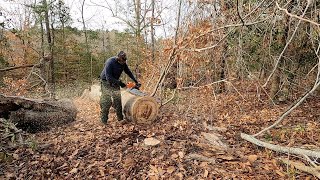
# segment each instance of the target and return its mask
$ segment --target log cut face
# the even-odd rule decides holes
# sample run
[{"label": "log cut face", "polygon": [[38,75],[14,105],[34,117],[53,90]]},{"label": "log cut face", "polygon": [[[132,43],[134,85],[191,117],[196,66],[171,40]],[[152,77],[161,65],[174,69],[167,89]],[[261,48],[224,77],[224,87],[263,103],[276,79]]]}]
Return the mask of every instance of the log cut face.
[{"label": "log cut face", "polygon": [[126,118],[134,122],[142,124],[151,124],[156,118],[158,114],[159,110],[159,106],[155,99],[153,97],[145,96],[138,96],[131,93],[125,90],[124,90],[122,91],[121,92],[122,98],[123,114],[124,112]]},{"label": "log cut face", "polygon": [[35,132],[48,129],[59,125],[74,121],[76,119],[77,111],[76,107],[71,100],[65,99],[59,100],[57,101],[53,100],[45,101],[47,100],[30,99],[21,97],[13,96],[5,96],[0,94],[0,118],[10,119],[13,123],[17,124],[17,127],[30,132]]}]

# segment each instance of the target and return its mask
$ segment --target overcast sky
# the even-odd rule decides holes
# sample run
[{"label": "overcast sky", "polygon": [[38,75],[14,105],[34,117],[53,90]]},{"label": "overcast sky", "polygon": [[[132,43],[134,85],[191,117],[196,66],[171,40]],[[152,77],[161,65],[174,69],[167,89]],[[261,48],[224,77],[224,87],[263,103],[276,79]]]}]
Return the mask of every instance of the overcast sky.
[{"label": "overcast sky", "polygon": [[[103,0],[86,0],[85,7],[84,15],[87,27],[87,28],[92,29],[106,29],[110,30],[114,29],[122,31],[127,27],[118,19],[113,17],[110,11],[105,8],[94,5],[91,1],[103,5]],[[23,7],[21,2],[29,1],[34,2],[33,0],[0,0],[0,10],[3,14],[3,16],[0,16],[0,22],[4,20],[4,16],[8,19],[9,17],[12,21],[9,28],[16,27],[16,29],[20,21],[18,17],[23,13]],[[82,29],[81,10],[81,1],[77,0],[65,0],[65,3],[70,7],[70,11],[73,21],[72,26],[77,28]],[[174,13],[174,9],[166,10],[163,14],[163,18],[170,23],[160,27],[156,27],[156,35],[161,36],[165,36],[165,34],[170,32],[173,27],[174,21],[175,21],[173,13]],[[162,0],[164,5],[162,6],[172,7],[175,0]],[[120,2],[126,3],[128,0],[121,0]],[[112,0],[108,0],[108,2],[113,2]]]}]

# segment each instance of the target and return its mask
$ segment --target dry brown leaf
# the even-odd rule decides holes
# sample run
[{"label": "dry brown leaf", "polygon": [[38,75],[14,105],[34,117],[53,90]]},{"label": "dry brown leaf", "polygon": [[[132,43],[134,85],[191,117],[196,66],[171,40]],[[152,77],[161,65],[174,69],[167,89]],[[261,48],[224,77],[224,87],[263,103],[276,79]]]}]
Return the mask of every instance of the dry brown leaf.
[{"label": "dry brown leaf", "polygon": [[173,166],[171,166],[167,168],[167,172],[170,174],[171,174],[177,169]]},{"label": "dry brown leaf", "polygon": [[208,170],[205,170],[203,176],[205,178],[207,178],[209,173]]},{"label": "dry brown leaf", "polygon": [[144,140],[144,144],[148,146],[155,146],[161,143],[160,142],[160,141],[154,138],[147,138],[145,139]]},{"label": "dry brown leaf", "polygon": [[105,177],[105,172],[104,174],[105,167],[99,167],[98,170],[99,168],[99,172],[101,176]]},{"label": "dry brown leaf", "polygon": [[156,167],[152,165],[150,165],[150,169],[152,173],[157,174],[159,173],[157,167]]},{"label": "dry brown leaf", "polygon": [[5,174],[6,178],[10,179],[15,177],[16,176],[12,173],[7,173]]},{"label": "dry brown leaf", "polygon": [[181,152],[181,150],[178,154],[181,159],[185,158],[184,157],[184,152]]},{"label": "dry brown leaf", "polygon": [[47,162],[49,161],[49,159],[48,155],[42,155],[40,159],[41,160]]},{"label": "dry brown leaf", "polygon": [[76,149],[69,157],[69,159],[72,159],[78,154],[79,150],[80,149]]},{"label": "dry brown leaf", "polygon": [[73,174],[74,174],[78,172],[78,169],[76,168],[74,168],[68,173]]},{"label": "dry brown leaf", "polygon": [[279,176],[284,177],[286,176],[284,173],[279,170],[276,170],[276,172]]},{"label": "dry brown leaf", "polygon": [[248,157],[248,161],[251,163],[255,162],[258,158],[258,156],[256,155],[249,155]]},{"label": "dry brown leaf", "polygon": [[182,173],[177,173],[176,175],[179,179],[183,179],[183,177],[184,177]]},{"label": "dry brown leaf", "polygon": [[39,163],[39,161],[33,161],[29,164],[34,165]]},{"label": "dry brown leaf", "polygon": [[90,169],[97,164],[96,160],[95,162],[91,164],[86,168],[89,169]]},{"label": "dry brown leaf", "polygon": [[201,162],[200,165],[200,167],[207,167],[208,166],[208,162]]},{"label": "dry brown leaf", "polygon": [[12,153],[12,157],[16,160],[19,160],[20,159],[18,154],[14,153],[13,155]]},{"label": "dry brown leaf", "polygon": [[179,157],[177,154],[173,154],[172,153],[171,158],[175,159]]},{"label": "dry brown leaf", "polygon": [[128,158],[124,160],[123,165],[123,166],[127,168],[133,165],[135,162],[132,158]]}]

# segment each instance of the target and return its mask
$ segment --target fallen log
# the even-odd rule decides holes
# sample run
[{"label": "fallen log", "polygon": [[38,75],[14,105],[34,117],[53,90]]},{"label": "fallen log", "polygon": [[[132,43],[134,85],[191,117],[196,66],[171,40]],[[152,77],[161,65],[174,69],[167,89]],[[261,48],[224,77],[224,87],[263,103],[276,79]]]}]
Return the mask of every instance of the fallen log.
[{"label": "fallen log", "polygon": [[128,88],[127,90],[123,90],[121,91],[122,101],[123,112],[128,120],[130,120],[137,123],[146,124],[151,124],[156,118],[158,114],[159,110],[159,106],[157,102],[154,97],[147,96],[141,92],[135,89],[136,94],[132,93]]},{"label": "fallen log", "polygon": [[53,127],[71,122],[76,119],[77,110],[75,106],[72,101],[68,99],[54,100],[31,99],[17,96],[7,96],[0,94],[0,118],[8,119],[15,124],[17,127],[30,132],[35,132],[43,130],[47,130]]}]

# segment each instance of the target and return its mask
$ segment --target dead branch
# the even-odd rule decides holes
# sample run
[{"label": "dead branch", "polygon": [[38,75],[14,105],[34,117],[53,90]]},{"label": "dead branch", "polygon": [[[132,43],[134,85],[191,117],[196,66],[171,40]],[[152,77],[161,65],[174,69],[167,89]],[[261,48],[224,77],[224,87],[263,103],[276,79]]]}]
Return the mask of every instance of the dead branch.
[{"label": "dead branch", "polygon": [[172,66],[175,61],[175,60],[174,56],[175,57],[176,48],[175,46],[171,52],[170,57],[169,55],[169,60],[164,70],[160,76],[153,91],[150,96],[154,96],[156,93],[161,83],[162,83],[166,76],[169,70]]},{"label": "dead branch", "polygon": [[186,158],[190,160],[196,160],[200,161],[209,162],[211,164],[216,164],[215,159],[213,158],[209,158],[202,155],[196,154],[189,154]]},{"label": "dead branch", "polygon": [[217,81],[201,86],[192,86],[177,88],[179,90],[196,89],[207,87],[211,85],[223,82],[229,82],[225,79]]},{"label": "dead branch", "polygon": [[189,50],[191,51],[200,52],[206,50],[212,49],[218,47],[221,43],[222,42],[232,33],[235,28],[234,28],[231,30],[224,36],[215,44],[211,46],[202,48],[193,48]]},{"label": "dead branch", "polygon": [[37,64],[31,64],[27,65],[17,66],[11,67],[0,69],[0,72],[3,72],[17,69],[31,67],[35,66]]},{"label": "dead branch", "polygon": [[303,16],[298,16],[289,12],[288,11],[287,9],[283,8],[282,9],[276,1],[277,8],[282,11],[283,11],[288,15],[291,17],[293,17],[303,21],[308,22],[314,25],[319,26],[320,26],[320,24],[311,20],[303,18]]},{"label": "dead branch", "polygon": [[320,178],[320,171],[317,170],[317,169],[307,166],[306,167],[303,163],[291,161],[287,159],[281,159],[283,158],[279,159],[284,163],[288,165],[291,165],[295,167],[295,168],[304,172],[306,172],[313,175],[314,176],[318,178]]},{"label": "dead branch", "polygon": [[[214,29],[207,32],[203,34],[201,34],[194,39],[197,39],[201,37],[207,35],[205,34],[211,33],[218,30],[231,27],[248,26],[260,23],[265,21],[270,18],[265,18],[267,19],[264,19],[260,21],[248,23],[243,24],[243,23],[238,24],[234,24],[228,25]],[[261,4],[259,4],[250,12],[245,16],[242,19],[244,20],[257,10],[260,6],[261,7],[266,0],[264,0],[259,3]],[[269,3],[271,4],[275,1],[273,0],[273,1]]]},{"label": "dead branch", "polygon": [[177,88],[176,90],[175,88],[171,98],[164,103],[160,105],[163,106],[167,104],[174,99],[176,92]]},{"label": "dead branch", "polygon": [[320,171],[320,166],[319,166],[312,160],[311,159],[311,158],[305,155],[304,156],[309,163],[317,170]]},{"label": "dead branch", "polygon": [[178,49],[176,45],[177,45],[178,35],[180,24],[180,19],[181,11],[182,1],[180,0],[179,4],[178,13],[178,19],[176,27],[174,43],[174,45],[169,57],[169,60],[163,72],[160,76],[156,85],[153,91],[150,96],[152,96],[151,97],[155,95],[160,85],[161,85],[170,69],[174,63],[175,61],[175,57],[177,49]]},{"label": "dead branch", "polygon": [[237,0],[237,13],[244,27],[245,23],[240,13],[239,8],[239,0]]},{"label": "dead branch", "polygon": [[242,138],[252,143],[261,147],[266,147],[264,148],[270,149],[277,152],[293,154],[300,155],[304,155],[312,157],[320,158],[320,152],[318,151],[313,151],[304,149],[288,147],[284,147],[279,145],[276,145],[264,142],[257,139],[253,136],[243,133],[241,133],[241,138]]},{"label": "dead branch", "polygon": [[[288,47],[291,42],[297,31],[301,22],[301,20],[299,20],[294,30],[294,31],[289,39],[286,44],[278,58],[274,67],[271,73],[268,77],[267,80],[263,86],[264,87],[266,87],[271,78],[274,74],[276,70],[278,67],[279,63],[281,59]],[[302,15],[302,17],[305,15],[308,9],[310,4],[308,3]]]},{"label": "dead branch", "polygon": [[290,106],[280,117],[275,123],[268,127],[262,130],[254,135],[252,136],[256,136],[260,135],[266,131],[271,129],[272,128],[276,126],[289,114],[303,102],[304,102],[305,99],[311,94],[320,86],[320,82],[318,82],[318,83],[314,85],[314,87],[303,96],[295,103]]}]

